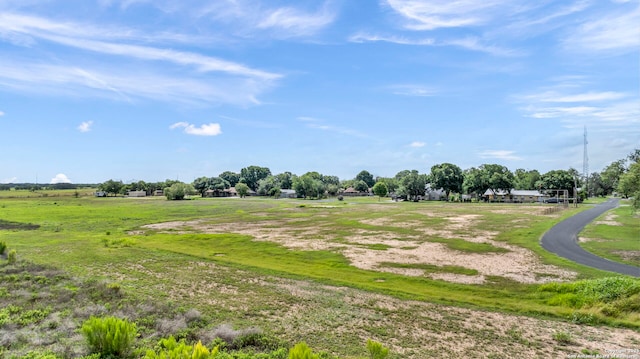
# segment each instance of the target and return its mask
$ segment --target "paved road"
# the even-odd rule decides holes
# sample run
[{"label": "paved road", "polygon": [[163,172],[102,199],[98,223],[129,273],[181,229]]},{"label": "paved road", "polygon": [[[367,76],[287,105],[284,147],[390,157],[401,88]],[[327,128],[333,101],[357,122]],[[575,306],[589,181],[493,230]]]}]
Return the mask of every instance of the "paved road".
[{"label": "paved road", "polygon": [[606,202],[600,204],[588,210],[579,213],[557,224],[544,234],[541,240],[541,244],[543,248],[562,257],[581,264],[599,269],[633,276],[640,277],[640,267],[620,263],[599,257],[583,249],[579,246],[577,238],[578,234],[586,225],[605,212],[618,206],[618,199],[611,199]]}]

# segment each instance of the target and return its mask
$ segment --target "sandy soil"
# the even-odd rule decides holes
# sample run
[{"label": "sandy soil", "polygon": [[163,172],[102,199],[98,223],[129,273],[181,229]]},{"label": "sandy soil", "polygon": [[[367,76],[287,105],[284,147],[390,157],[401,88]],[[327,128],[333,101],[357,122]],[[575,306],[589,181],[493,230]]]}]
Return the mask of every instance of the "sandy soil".
[{"label": "sandy soil", "polygon": [[[487,276],[498,276],[524,283],[537,283],[572,280],[576,277],[576,273],[553,266],[542,264],[537,256],[530,250],[494,240],[496,232],[474,230],[474,224],[481,216],[477,214],[454,215],[436,212],[419,211],[427,218],[439,217],[447,221],[436,228],[427,227],[419,220],[405,221],[401,223],[402,227],[417,230],[421,235],[406,235],[401,238],[394,232],[384,230],[383,226],[399,226],[398,222],[391,217],[363,220],[362,223],[374,226],[380,226],[381,230],[370,230],[354,229],[345,241],[335,242],[329,227],[305,227],[300,225],[300,219],[296,219],[296,226],[286,225],[293,220],[268,220],[238,225],[234,223],[214,223],[204,220],[168,222],[147,225],[142,228],[173,233],[235,233],[249,235],[259,241],[272,241],[296,250],[333,250],[340,251],[358,268],[396,273],[411,276],[428,276],[432,278],[454,282],[479,284],[486,281]],[[507,250],[505,253],[470,253],[450,249],[444,243],[430,242],[429,238],[462,239],[469,242],[484,243]],[[387,262],[406,264],[428,264],[438,266],[456,266],[476,270],[478,275],[463,275],[447,273],[426,273],[423,269],[411,268],[394,268],[382,265]],[[540,215],[544,209],[535,207],[520,207],[517,211],[534,211],[530,214]],[[370,247],[375,244],[389,246],[384,250]],[[504,211],[496,208],[493,212]]]}]

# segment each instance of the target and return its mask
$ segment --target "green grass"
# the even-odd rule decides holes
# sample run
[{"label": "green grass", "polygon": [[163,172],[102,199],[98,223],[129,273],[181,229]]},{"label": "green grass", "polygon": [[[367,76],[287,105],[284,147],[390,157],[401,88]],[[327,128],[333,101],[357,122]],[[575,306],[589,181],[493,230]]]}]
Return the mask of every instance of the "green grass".
[{"label": "green grass", "polygon": [[[341,251],[341,245],[383,253],[391,248],[388,244],[374,242],[378,238],[390,238],[408,242],[401,248],[410,249],[423,242],[439,242],[460,253],[499,254],[508,250],[486,243],[477,243],[464,240],[473,231],[481,235],[492,234],[497,241],[530,249],[544,263],[577,272],[580,279],[604,278],[608,273],[578,265],[546,252],[538,245],[541,235],[555,223],[586,208],[570,209],[551,215],[530,215],[525,205],[431,203],[379,203],[377,198],[348,198],[344,202],[330,201],[277,200],[256,198],[238,199],[204,199],[185,201],[167,201],[162,198],[101,198],[68,196],[53,198],[0,198],[0,220],[4,223],[31,224],[38,227],[28,231],[23,227],[0,230],[0,239],[11,249],[16,249],[21,258],[65,269],[80,277],[116,279],[123,289],[144,300],[166,300],[181,305],[194,305],[209,309],[213,320],[228,320],[248,326],[257,320],[290,315],[284,308],[296,307],[301,298],[281,294],[282,290],[270,289],[269,284],[281,281],[302,281],[393,296],[397,298],[439,303],[479,309],[567,319],[591,315],[590,308],[575,308],[571,303],[555,299],[558,293],[539,290],[539,285],[522,284],[503,277],[489,277],[485,285],[467,285],[354,267]],[[317,299],[318,312],[309,313],[308,323],[287,322],[280,327],[274,324],[273,330],[292,342],[314,338],[314,345],[322,348],[343,347],[346,354],[356,354],[353,335],[339,338],[332,334],[350,310],[341,299],[329,295]],[[259,225],[265,231],[286,228],[289,234],[303,236],[298,240],[310,242],[323,237],[334,246],[324,250],[291,249],[277,243],[255,240],[252,236],[238,233],[182,233],[182,229],[197,232],[196,225],[169,231],[142,229],[146,224],[200,219],[201,224],[212,227],[233,224],[232,229]],[[425,263],[413,264],[383,262],[380,267],[422,270],[426,273],[448,273],[473,276],[477,271],[461,266],[440,266]],[[640,320],[623,312],[615,313],[604,307],[593,313],[599,323],[639,328]],[[453,227],[447,218],[473,216],[472,230]],[[392,341],[393,331],[372,325],[367,332]],[[459,239],[425,234],[422,228],[432,231],[450,231]],[[409,323],[414,319],[408,314],[403,320]],[[210,281],[216,283],[216,287],[207,287]],[[319,329],[323,335],[313,336]]]},{"label": "green grass", "polygon": [[[605,220],[609,214],[604,214],[590,224],[580,233],[580,236],[591,239],[580,244],[583,248],[595,254],[612,260],[629,264],[640,267],[640,213],[636,212],[629,206],[624,205],[609,212],[615,216],[612,220],[613,223],[607,224]],[[596,222],[604,222],[599,224]]]}]

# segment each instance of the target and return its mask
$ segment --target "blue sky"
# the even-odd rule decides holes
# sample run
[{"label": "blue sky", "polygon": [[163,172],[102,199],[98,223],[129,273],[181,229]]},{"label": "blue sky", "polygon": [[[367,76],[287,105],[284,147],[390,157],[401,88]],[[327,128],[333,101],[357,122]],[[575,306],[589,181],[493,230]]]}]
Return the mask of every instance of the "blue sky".
[{"label": "blue sky", "polygon": [[583,127],[588,129],[590,173],[624,157],[640,144],[640,8],[637,1],[413,0],[329,0],[325,1],[195,0],[0,0],[0,182],[53,182],[96,183],[109,179],[157,181],[176,178],[186,181],[252,165],[268,166],[274,174],[288,170],[299,175],[312,170],[350,180],[363,168],[378,176],[392,176],[403,169],[416,169],[426,174],[435,163],[452,162],[463,169],[487,163],[500,163],[511,169],[583,169]]}]

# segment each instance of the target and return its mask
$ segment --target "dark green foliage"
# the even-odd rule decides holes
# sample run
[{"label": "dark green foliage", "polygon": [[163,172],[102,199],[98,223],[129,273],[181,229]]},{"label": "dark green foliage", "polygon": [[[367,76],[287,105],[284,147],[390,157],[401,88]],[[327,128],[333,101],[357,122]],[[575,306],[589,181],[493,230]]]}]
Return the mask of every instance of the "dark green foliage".
[{"label": "dark green foliage", "polygon": [[6,242],[2,241],[0,241],[0,255],[4,255],[6,251],[7,246]]},{"label": "dark green foliage", "polygon": [[81,330],[87,341],[92,353],[99,353],[104,356],[113,356],[125,358],[131,354],[137,334],[137,328],[135,324],[123,319],[110,316],[105,318],[92,317],[83,324]]}]

